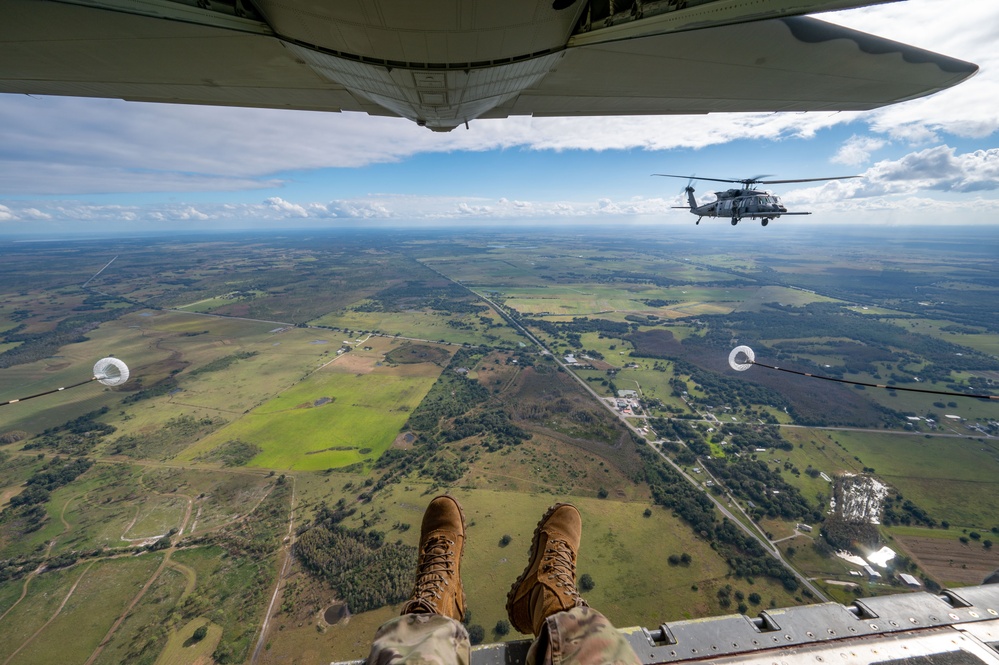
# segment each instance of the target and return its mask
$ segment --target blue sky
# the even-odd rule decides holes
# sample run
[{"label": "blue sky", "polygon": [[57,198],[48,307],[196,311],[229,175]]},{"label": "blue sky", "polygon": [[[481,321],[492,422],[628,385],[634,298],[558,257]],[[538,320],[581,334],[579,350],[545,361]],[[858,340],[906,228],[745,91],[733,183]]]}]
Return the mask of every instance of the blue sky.
[{"label": "blue sky", "polygon": [[[0,95],[0,233],[50,233],[286,226],[333,226],[362,223],[425,224],[523,223],[688,224],[694,220],[677,206],[684,181],[650,177],[655,172],[738,178],[768,173],[783,178],[862,174],[863,180],[772,187],[790,208],[815,212],[793,224],[987,224],[996,219],[999,201],[999,4],[993,0],[952,0],[942,13],[939,0],[909,1],[826,15],[824,19],[975,62],[983,69],[975,78],[938,95],[866,113],[814,114],[751,114],[669,117],[542,119],[521,118],[473,122],[470,128],[437,135],[404,120],[355,115],[125,103],[121,101]],[[702,182],[696,193],[701,200],[717,187]]]}]

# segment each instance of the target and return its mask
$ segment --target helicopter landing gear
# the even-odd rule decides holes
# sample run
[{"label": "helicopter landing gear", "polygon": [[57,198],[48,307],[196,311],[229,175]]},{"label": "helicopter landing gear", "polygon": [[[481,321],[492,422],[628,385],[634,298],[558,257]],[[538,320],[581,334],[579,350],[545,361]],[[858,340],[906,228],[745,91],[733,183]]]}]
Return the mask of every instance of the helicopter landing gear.
[{"label": "helicopter landing gear", "polygon": [[762,226],[767,226],[770,220],[770,218],[762,218],[761,223]]},{"label": "helicopter landing gear", "polygon": [[734,226],[738,224],[739,220],[738,218],[733,217],[731,220],[731,225]]}]

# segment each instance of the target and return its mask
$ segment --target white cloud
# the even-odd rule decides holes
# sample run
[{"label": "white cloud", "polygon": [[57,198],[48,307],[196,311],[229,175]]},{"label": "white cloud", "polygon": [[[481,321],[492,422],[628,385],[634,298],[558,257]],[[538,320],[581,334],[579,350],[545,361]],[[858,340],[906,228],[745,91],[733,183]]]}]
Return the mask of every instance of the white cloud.
[{"label": "white cloud", "polygon": [[291,203],[279,197],[271,197],[264,202],[273,210],[287,217],[307,217],[310,215],[303,206]]},{"label": "white cloud", "polygon": [[885,140],[875,137],[854,135],[838,150],[831,160],[834,163],[844,164],[850,166],[858,166],[866,163],[869,159],[872,153],[887,145]]},{"label": "white cloud", "polygon": [[864,119],[874,131],[916,144],[934,141],[941,131],[967,138],[982,138],[999,130],[999,111],[994,100],[999,98],[999,51],[994,46],[999,39],[999,4],[991,0],[959,0],[948,3],[945,8],[936,0],[910,0],[906,2],[895,2],[849,11],[823,15],[822,19],[979,64],[980,71],[971,79],[945,92],[877,110],[865,115]]},{"label": "white cloud", "polygon": [[[982,150],[959,154],[950,146],[938,146],[906,154],[897,160],[882,160],[869,167],[860,179],[832,181],[817,186],[800,188],[780,193],[782,201],[790,210],[809,211],[851,221],[861,218],[880,224],[993,224],[999,209],[999,199],[981,194],[999,190],[999,149]],[[927,196],[927,192],[939,192],[940,196]]]}]

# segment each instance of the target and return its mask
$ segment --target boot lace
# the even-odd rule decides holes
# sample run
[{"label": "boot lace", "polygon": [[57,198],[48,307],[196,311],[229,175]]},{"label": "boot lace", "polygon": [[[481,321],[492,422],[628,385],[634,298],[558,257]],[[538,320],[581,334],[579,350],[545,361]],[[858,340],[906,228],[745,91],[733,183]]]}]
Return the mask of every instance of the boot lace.
[{"label": "boot lace", "polygon": [[411,610],[418,607],[433,612],[437,612],[437,603],[442,597],[445,586],[449,586],[449,582],[455,572],[455,555],[453,547],[455,542],[442,536],[438,536],[427,540],[423,555],[419,564],[413,594],[407,606]]},{"label": "boot lace", "polygon": [[576,602],[583,601],[575,586],[575,569],[574,552],[566,541],[558,540],[552,540],[546,549],[542,564],[543,571],[547,573],[548,579],[554,581],[556,588]]}]

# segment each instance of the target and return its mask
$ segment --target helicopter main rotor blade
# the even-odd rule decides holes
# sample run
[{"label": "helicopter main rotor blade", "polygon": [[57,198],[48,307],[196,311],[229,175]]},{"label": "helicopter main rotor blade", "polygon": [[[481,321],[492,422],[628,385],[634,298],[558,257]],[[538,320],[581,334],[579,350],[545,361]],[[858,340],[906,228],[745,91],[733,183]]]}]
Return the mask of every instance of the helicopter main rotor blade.
[{"label": "helicopter main rotor blade", "polygon": [[863,176],[855,175],[850,176],[841,176],[816,178],[798,179],[772,180],[755,180],[738,181],[750,184],[776,184],[799,183],[847,179],[860,178]]},{"label": "helicopter main rotor blade", "polygon": [[740,180],[722,179],[683,175],[663,174],[655,173],[653,176],[681,178],[691,180],[696,180],[711,181],[727,183],[733,183],[744,182]]}]

